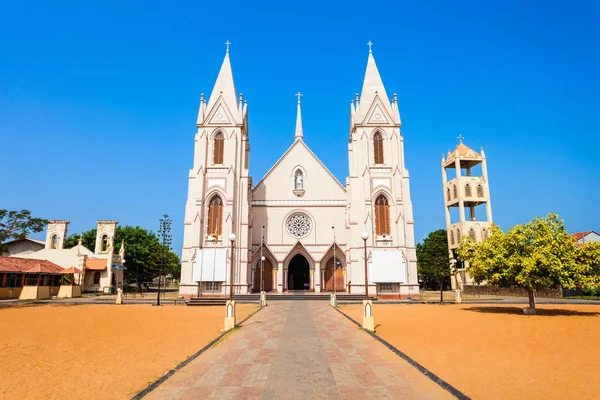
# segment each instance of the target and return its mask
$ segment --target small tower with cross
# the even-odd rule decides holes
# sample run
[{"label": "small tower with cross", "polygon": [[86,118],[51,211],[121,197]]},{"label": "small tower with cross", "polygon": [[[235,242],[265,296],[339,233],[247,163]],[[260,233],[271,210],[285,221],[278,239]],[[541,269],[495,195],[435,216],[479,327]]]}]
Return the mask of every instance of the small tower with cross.
[{"label": "small tower with cross", "polygon": [[450,261],[456,268],[455,277],[452,281],[452,289],[463,290],[464,285],[469,285],[473,283],[472,279],[466,273],[467,264],[456,260],[455,250],[459,247],[461,236],[470,236],[474,241],[479,242],[484,240],[488,237],[492,219],[492,213],[486,157],[482,146],[479,154],[463,143],[464,137],[460,134],[457,138],[458,144],[453,152],[448,151],[446,156],[442,155],[441,167],[447,231]]},{"label": "small tower with cross", "polygon": [[301,113],[301,97],[303,96],[299,91],[296,95],[297,99],[297,115],[295,131],[295,140],[302,140],[303,138],[302,118]]}]

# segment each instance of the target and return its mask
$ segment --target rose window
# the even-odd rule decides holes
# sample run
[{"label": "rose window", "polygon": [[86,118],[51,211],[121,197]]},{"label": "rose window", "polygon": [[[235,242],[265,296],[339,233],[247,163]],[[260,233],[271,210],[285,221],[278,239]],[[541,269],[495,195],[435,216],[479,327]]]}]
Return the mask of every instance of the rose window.
[{"label": "rose window", "polygon": [[286,223],[286,227],[290,235],[296,238],[301,238],[306,236],[310,233],[311,229],[311,221],[305,214],[301,213],[296,213],[289,216]]}]

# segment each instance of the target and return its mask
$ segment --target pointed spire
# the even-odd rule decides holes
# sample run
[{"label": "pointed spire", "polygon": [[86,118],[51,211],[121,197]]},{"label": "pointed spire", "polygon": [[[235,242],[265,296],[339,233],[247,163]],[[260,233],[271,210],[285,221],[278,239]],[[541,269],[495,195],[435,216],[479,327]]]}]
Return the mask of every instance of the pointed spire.
[{"label": "pointed spire", "polygon": [[201,125],[204,122],[206,110],[206,102],[204,98],[204,93],[201,93],[200,100],[200,106],[197,121],[197,126]]},{"label": "pointed spire", "polygon": [[227,50],[215,84],[208,102],[207,110],[211,110],[219,97],[221,95],[232,113],[238,110],[237,103],[236,92],[233,77],[229,54],[229,42],[226,42]]},{"label": "pointed spire", "polygon": [[303,138],[302,120],[301,111],[301,103],[300,99],[302,95],[299,91],[296,95],[298,99],[297,106],[297,115],[295,131],[295,140],[302,140]]},{"label": "pointed spire", "polygon": [[125,249],[124,240],[122,240],[121,246],[119,252],[119,257],[120,255],[121,259],[123,259],[125,255]]},{"label": "pointed spire", "polygon": [[388,97],[377,67],[373,55],[371,48],[372,44],[373,43],[369,42],[369,52],[367,66],[360,99],[361,111],[366,114],[368,108],[370,107],[377,94],[387,107],[390,107]]}]

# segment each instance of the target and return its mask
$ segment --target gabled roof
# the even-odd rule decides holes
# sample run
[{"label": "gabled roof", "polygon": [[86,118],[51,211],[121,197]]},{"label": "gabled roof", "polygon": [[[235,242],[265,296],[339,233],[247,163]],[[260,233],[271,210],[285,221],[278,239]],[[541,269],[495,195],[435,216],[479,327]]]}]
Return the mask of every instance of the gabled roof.
[{"label": "gabled roof", "polygon": [[45,241],[35,239],[26,237],[28,238],[18,239],[17,239],[3,243],[4,244],[6,245],[23,241],[27,241],[32,242],[38,244],[45,245]]},{"label": "gabled roof", "polygon": [[27,273],[38,273],[36,272],[57,274],[64,273],[63,268],[49,261],[45,260],[27,258],[13,257],[8,257],[0,256],[0,272]]},{"label": "gabled roof", "polygon": [[465,145],[461,142],[459,145],[457,145],[455,150],[449,155],[448,160],[449,160],[458,156],[459,157],[465,157],[478,158],[482,156],[476,152],[469,147]]},{"label": "gabled roof", "polygon": [[576,232],[571,235],[573,237],[578,241],[592,233],[593,233],[597,235],[599,234],[592,230],[588,231],[578,232]]},{"label": "gabled roof", "polygon": [[305,143],[303,140],[295,140],[293,144],[289,147],[277,161],[267,172],[259,182],[254,186],[252,190],[254,191],[260,187],[269,176],[273,172],[277,166],[281,164],[282,162],[293,149],[297,146],[303,146],[309,153],[326,172],[340,187],[343,191],[347,190],[345,188],[338,180],[330,171],[312,151]]}]

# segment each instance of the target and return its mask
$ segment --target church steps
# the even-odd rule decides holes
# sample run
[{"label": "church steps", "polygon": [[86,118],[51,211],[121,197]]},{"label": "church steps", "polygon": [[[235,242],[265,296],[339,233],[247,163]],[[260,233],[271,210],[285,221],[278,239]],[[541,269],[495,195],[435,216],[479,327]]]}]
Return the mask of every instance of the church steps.
[{"label": "church steps", "polygon": [[[267,301],[330,301],[330,293],[320,294],[312,294],[293,293],[289,294],[267,294]],[[228,298],[223,297],[221,298],[191,298],[186,304],[190,306],[202,306],[225,305]],[[364,301],[364,295],[358,294],[337,294],[337,299],[338,303],[358,303]],[[235,295],[234,300],[239,303],[250,304],[259,303],[259,294],[248,294],[246,295]],[[377,298],[369,296],[372,301],[377,301]]]}]

